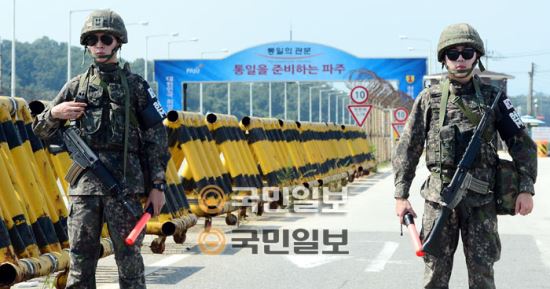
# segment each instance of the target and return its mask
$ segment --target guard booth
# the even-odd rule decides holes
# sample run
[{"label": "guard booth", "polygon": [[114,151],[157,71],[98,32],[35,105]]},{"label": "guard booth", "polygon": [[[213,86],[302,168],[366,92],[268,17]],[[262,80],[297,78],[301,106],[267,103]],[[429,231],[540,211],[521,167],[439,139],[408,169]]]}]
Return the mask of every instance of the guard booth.
[{"label": "guard booth", "polygon": [[[514,79],[514,76],[502,73],[495,72],[486,70],[482,72],[476,67],[473,72],[473,73],[478,75],[483,83],[491,84],[497,87],[504,87],[506,94],[507,84],[508,79]],[[424,78],[424,87],[428,87],[432,85],[437,84],[448,74],[446,73],[442,73],[427,75]]]}]

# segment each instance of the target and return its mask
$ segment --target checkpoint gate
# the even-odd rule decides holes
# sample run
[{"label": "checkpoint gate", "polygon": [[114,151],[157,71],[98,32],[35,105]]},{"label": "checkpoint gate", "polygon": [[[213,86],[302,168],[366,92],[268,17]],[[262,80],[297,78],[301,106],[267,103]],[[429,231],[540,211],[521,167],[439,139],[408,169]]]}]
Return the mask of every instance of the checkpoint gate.
[{"label": "checkpoint gate", "polygon": [[[306,42],[291,41],[269,43],[246,49],[222,59],[168,60],[155,60],[155,76],[158,86],[159,101],[167,111],[184,109],[184,95],[190,100],[198,98],[198,102],[192,110],[202,113],[212,110],[208,105],[213,102],[204,98],[205,85],[217,83],[221,86],[211,97],[219,99],[227,99],[227,114],[236,114],[238,118],[245,116],[234,113],[231,108],[232,99],[234,92],[232,86],[248,84],[248,99],[240,98],[239,104],[247,103],[249,109],[247,115],[254,116],[272,116],[276,114],[271,111],[273,99],[284,93],[286,108],[291,101],[300,115],[308,105],[310,95],[326,97],[330,92],[323,93],[318,91],[330,89],[335,93],[339,90],[343,94],[349,94],[351,83],[359,81],[357,72],[363,70],[371,71],[379,77],[392,83],[394,89],[408,94],[414,98],[422,89],[422,78],[426,72],[426,58],[359,58],[344,51],[325,45]],[[321,83],[342,83],[342,85],[319,87]],[[261,104],[267,104],[268,110],[262,110]],[[289,101],[289,90],[294,90]],[[309,118],[295,117],[305,121]],[[274,89],[278,85],[285,88]],[[258,101],[259,98],[265,98],[263,102]],[[301,100],[296,103],[293,98]],[[322,120],[328,120],[327,116]]]}]

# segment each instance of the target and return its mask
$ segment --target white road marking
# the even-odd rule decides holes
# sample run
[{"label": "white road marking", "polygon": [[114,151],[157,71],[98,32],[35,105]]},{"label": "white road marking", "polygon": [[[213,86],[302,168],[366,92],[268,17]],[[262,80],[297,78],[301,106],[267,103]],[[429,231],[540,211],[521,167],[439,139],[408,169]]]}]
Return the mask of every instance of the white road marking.
[{"label": "white road marking", "polygon": [[359,184],[372,184],[377,183],[383,179],[376,180],[370,179],[368,180],[357,180],[351,183],[348,183],[348,185]]},{"label": "white road marking", "polygon": [[370,263],[365,270],[365,272],[378,272],[383,271],[386,264],[389,261],[399,245],[397,242],[385,242],[383,247],[381,251]]},{"label": "white road marking", "polygon": [[[155,272],[159,270],[164,267],[170,266],[192,255],[182,254],[173,254],[175,255],[171,255],[145,267],[145,276],[146,276]],[[102,285],[97,287],[99,289],[112,289],[119,288],[119,286],[118,281],[117,283],[107,284]]]},{"label": "white road marking", "polygon": [[184,254],[173,254],[150,265],[146,266],[145,271],[145,276],[146,276],[155,272],[164,267],[170,266],[186,258],[191,256],[192,255]]},{"label": "white road marking", "polygon": [[550,237],[548,236],[540,237],[540,236],[534,240],[540,252],[542,257],[541,260],[546,267],[550,269],[550,246],[544,244],[550,244]]},{"label": "white road marking", "polygon": [[26,281],[28,282],[24,282],[13,285],[12,288],[37,288],[42,285],[44,285],[40,282],[36,281]]},{"label": "white road marking", "polygon": [[351,258],[351,256],[342,256],[320,255],[291,255],[285,257],[299,268],[312,268],[327,264],[333,262],[337,261]]}]

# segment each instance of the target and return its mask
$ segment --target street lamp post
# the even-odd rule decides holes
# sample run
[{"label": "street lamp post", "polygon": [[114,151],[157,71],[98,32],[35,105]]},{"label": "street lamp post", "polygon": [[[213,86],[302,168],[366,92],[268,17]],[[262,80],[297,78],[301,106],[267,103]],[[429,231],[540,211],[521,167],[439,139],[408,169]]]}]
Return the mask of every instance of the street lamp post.
[{"label": "street lamp post", "polygon": [[[352,119],[351,119],[352,117],[350,112],[349,111],[348,109],[348,124],[352,124]],[[346,99],[349,101],[347,102],[349,107],[350,104],[351,106],[351,97]]]},{"label": "street lamp post", "polygon": [[147,82],[148,80],[148,42],[150,38],[162,37],[166,37],[168,36],[172,37],[176,37],[180,34],[176,32],[177,33],[165,34],[159,34],[149,35],[145,36],[145,51],[144,70],[144,77]]},{"label": "street lamp post", "polygon": [[0,36],[0,96],[2,93],[2,40]]},{"label": "street lamp post", "polygon": [[297,83],[297,117],[298,121],[301,121],[301,88],[299,80]]},{"label": "street lamp post", "polygon": [[284,85],[284,119],[286,122],[287,118],[287,83],[285,80]]},{"label": "street lamp post", "polygon": [[201,59],[203,59],[205,54],[210,54],[223,53],[227,53],[230,51],[227,49],[222,49],[218,50],[210,51],[205,51],[201,52]]},{"label": "street lamp post", "polygon": [[149,22],[147,21],[137,21],[139,22],[134,22],[126,23],[125,26],[139,25],[144,26],[148,26],[149,24]]},{"label": "street lamp post", "polygon": [[339,97],[341,94],[337,94],[335,98],[335,123],[339,122],[338,121],[339,116],[338,112],[339,114],[339,109],[338,105]]},{"label": "street lamp post", "polygon": [[344,97],[342,98],[341,111],[341,123],[344,124],[345,124],[345,103],[346,97]]},{"label": "street lamp post", "polygon": [[249,87],[249,114],[252,118],[253,114],[253,84],[254,83],[250,82]]},{"label": "street lamp post", "polygon": [[328,122],[332,121],[331,120],[331,96],[336,96],[341,93],[339,92],[335,92],[337,93],[329,93],[328,96]]},{"label": "street lamp post", "polygon": [[168,59],[170,59],[170,50],[171,44],[178,43],[192,42],[196,42],[200,40],[199,39],[195,37],[195,38],[186,39],[182,40],[170,41],[168,43]]},{"label": "street lamp post", "polygon": [[404,35],[400,35],[399,38],[402,40],[407,40],[420,42],[424,42],[428,43],[429,47],[428,52],[428,72],[427,70],[428,75],[435,72],[435,63],[432,59],[432,42],[430,39],[424,38],[412,38]]},{"label": "street lamp post", "polygon": [[11,60],[11,98],[15,97],[16,74],[16,67],[15,63],[16,59],[15,58],[16,54],[15,45],[16,47],[15,27],[16,23],[15,19],[16,17],[16,13],[15,0],[13,0],[13,16],[12,39]]},{"label": "street lamp post", "polygon": [[227,82],[227,114],[230,115],[231,113],[231,82]]},{"label": "street lamp post", "polygon": [[272,82],[269,82],[268,91],[268,115],[271,119],[272,115]]},{"label": "street lamp post", "polygon": [[338,96],[342,95],[342,92],[340,91],[336,91],[336,92],[328,94],[328,122],[332,121],[331,120],[331,109],[332,111],[331,104],[331,96],[334,96],[335,98],[335,107],[334,112],[335,110],[335,115],[334,122],[337,122],[338,120]]},{"label": "street lamp post", "polygon": [[312,89],[322,88],[326,87],[323,85],[321,86],[315,86],[309,87],[309,122],[312,122]]},{"label": "street lamp post", "polygon": [[322,122],[322,94],[323,92],[332,91],[332,89],[327,89],[323,90],[319,90],[319,122]]}]

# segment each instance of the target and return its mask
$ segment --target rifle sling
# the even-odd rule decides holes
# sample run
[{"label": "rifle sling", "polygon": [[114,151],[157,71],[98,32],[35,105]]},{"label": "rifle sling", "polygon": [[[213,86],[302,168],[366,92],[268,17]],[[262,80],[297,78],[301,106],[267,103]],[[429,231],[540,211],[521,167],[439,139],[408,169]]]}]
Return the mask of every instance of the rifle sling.
[{"label": "rifle sling", "polygon": [[130,117],[129,118],[130,110],[130,105],[129,101],[130,95],[128,83],[126,76],[125,71],[118,69],[118,72],[121,78],[122,86],[124,91],[125,97],[125,117],[124,140],[124,152],[123,177],[123,181],[125,184],[127,168],[128,148],[129,129]]}]

